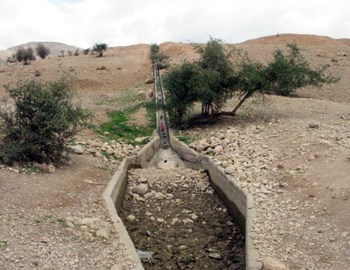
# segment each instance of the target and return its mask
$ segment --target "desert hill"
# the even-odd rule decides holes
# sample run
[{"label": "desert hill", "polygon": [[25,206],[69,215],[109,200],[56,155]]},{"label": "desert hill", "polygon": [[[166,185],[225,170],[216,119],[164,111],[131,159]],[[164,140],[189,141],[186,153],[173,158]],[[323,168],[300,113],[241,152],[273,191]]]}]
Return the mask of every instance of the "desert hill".
[{"label": "desert hill", "polygon": [[54,42],[29,42],[27,43],[26,43],[11,47],[6,50],[0,50],[0,62],[5,60],[9,57],[20,48],[22,47],[27,48],[31,47],[35,50],[36,46],[40,43],[44,45],[48,48],[50,49],[50,57],[56,56],[62,52],[60,51],[64,51],[66,53],[69,51],[75,52],[78,48],[79,47],[63,44],[64,43]]},{"label": "desert hill", "polygon": [[42,44],[48,48],[49,48],[51,53],[50,55],[52,56],[56,56],[61,53],[62,50],[66,52],[70,51],[74,52],[79,47],[63,44],[64,43],[54,42],[30,42],[23,44],[12,47],[7,49],[7,50],[14,51],[18,50],[21,47],[27,48],[32,47],[34,50],[38,44]]},{"label": "desert hill", "polygon": [[296,43],[302,46],[332,46],[343,45],[342,39],[340,40],[334,39],[330,37],[324,36],[311,35],[293,34],[281,34],[277,35],[262,37],[256,39],[248,40],[241,44],[256,45],[260,44],[263,45],[277,45],[289,43]]}]

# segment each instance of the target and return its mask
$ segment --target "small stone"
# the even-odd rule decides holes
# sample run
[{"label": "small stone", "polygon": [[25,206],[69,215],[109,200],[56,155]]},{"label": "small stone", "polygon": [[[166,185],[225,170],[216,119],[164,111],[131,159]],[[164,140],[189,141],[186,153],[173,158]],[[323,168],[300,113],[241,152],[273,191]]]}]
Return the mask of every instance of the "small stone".
[{"label": "small stone", "polygon": [[102,222],[101,221],[101,219],[99,218],[87,218],[83,219],[77,222],[76,224],[81,225],[83,225],[90,226],[94,224]]},{"label": "small stone", "polygon": [[129,221],[133,221],[137,218],[133,215],[129,215],[129,217],[128,215],[126,219]]},{"label": "small stone", "polygon": [[222,260],[222,258],[220,254],[218,253],[209,253],[209,258],[220,260]]},{"label": "small stone", "polygon": [[71,221],[66,221],[67,226],[70,228],[75,228],[74,222],[73,224]]},{"label": "small stone", "polygon": [[49,243],[50,241],[50,239],[46,237],[42,237],[41,239],[40,237],[40,242],[43,243]]},{"label": "small stone", "polygon": [[346,232],[342,232],[340,236],[343,237],[347,237],[349,233],[350,232],[344,231]]},{"label": "small stone", "polygon": [[158,200],[165,199],[166,196],[162,193],[160,192],[156,192],[154,196],[156,200],[157,199]]},{"label": "small stone", "polygon": [[179,250],[183,250],[187,249],[187,246],[185,245],[181,245],[180,247],[179,245]]},{"label": "small stone", "polygon": [[162,218],[157,218],[157,222],[162,223],[166,223],[164,219]]},{"label": "small stone", "polygon": [[144,141],[149,137],[137,137],[139,138],[135,138],[135,142],[136,142],[140,143]]},{"label": "small stone", "polygon": [[84,180],[85,182],[91,184],[93,184],[93,181],[85,179]]},{"label": "small stone", "polygon": [[173,225],[180,219],[176,218],[173,218],[172,221],[171,225],[172,224]]},{"label": "small stone", "polygon": [[146,193],[144,196],[145,199],[147,200],[153,197],[154,195],[154,193],[152,192],[148,192],[150,193]]}]

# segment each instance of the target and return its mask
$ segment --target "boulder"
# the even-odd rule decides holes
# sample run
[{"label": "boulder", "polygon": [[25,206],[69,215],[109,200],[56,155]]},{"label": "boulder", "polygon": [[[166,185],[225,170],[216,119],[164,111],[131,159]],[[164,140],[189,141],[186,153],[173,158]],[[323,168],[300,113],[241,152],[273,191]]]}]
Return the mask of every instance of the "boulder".
[{"label": "boulder", "polygon": [[78,145],[74,145],[76,146],[72,146],[71,149],[72,149],[74,153],[79,154],[83,154],[84,153],[84,149],[80,146]]},{"label": "boulder", "polygon": [[148,190],[148,185],[146,184],[141,184],[137,186],[132,189],[132,192],[137,194],[142,195],[146,194]]},{"label": "boulder", "polygon": [[146,79],[145,82],[147,84],[153,84],[154,83],[154,79],[152,78],[153,79],[148,78],[150,79]]},{"label": "boulder", "polygon": [[289,269],[286,265],[279,261],[275,259],[270,257],[265,257],[263,261],[263,270],[289,270]]}]

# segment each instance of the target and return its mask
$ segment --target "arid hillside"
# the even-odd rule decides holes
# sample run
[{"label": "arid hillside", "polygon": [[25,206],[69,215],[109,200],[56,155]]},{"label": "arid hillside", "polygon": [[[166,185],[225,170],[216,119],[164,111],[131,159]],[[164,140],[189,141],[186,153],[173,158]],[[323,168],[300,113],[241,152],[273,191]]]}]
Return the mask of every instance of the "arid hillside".
[{"label": "arid hillside", "polygon": [[[289,269],[346,270],[350,264],[350,166],[349,162],[350,136],[350,40],[308,35],[283,34],[260,38],[233,45],[248,52],[251,58],[264,63],[272,59],[272,53],[278,48],[286,51],[286,43],[296,42],[313,68],[326,67],[333,75],[341,78],[339,83],[325,86],[320,89],[308,88],[298,90],[298,98],[268,97],[264,106],[253,99],[245,104],[235,117],[222,117],[214,125],[197,127],[181,132],[182,136],[192,139],[191,147],[200,152],[212,155],[214,160],[254,196],[257,215],[254,226],[254,243],[262,258],[272,257],[284,263]],[[114,147],[114,151],[127,156],[141,150],[131,145],[112,143],[106,137],[89,128],[80,133],[77,140],[82,152],[72,156],[71,163],[58,166],[53,174],[41,173],[22,167],[0,166],[0,269],[50,269],[58,266],[62,269],[110,269],[116,263],[118,269],[132,269],[133,263],[125,254],[125,247],[112,227],[102,199],[102,194],[120,160],[109,160],[104,153]],[[94,124],[98,126],[109,121],[108,112],[124,109],[137,98],[142,99],[147,89],[153,89],[153,84],[145,82],[152,77],[152,66],[149,59],[150,45],[140,44],[131,46],[109,48],[100,59],[92,55],[84,55],[60,57],[53,55],[46,59],[38,59],[25,66],[21,63],[0,64],[0,98],[9,96],[1,85],[8,84],[13,85],[22,79],[54,80],[67,71],[74,76],[72,84],[79,94],[83,106],[96,112]],[[190,44],[167,42],[160,45],[160,51],[169,56],[171,64],[198,57]],[[145,120],[145,111],[135,113],[135,121],[140,124]],[[108,237],[100,237],[96,231],[108,228]],[[96,219],[103,228],[86,224]],[[232,108],[229,101],[225,109]]]}]

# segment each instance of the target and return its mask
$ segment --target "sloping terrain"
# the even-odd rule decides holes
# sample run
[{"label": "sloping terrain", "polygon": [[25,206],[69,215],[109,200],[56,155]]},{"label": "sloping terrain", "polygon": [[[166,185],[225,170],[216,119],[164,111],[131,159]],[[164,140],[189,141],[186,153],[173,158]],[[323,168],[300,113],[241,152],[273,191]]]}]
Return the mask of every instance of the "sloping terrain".
[{"label": "sloping terrain", "polygon": [[[319,68],[326,66],[332,74],[341,78],[339,83],[318,89],[306,88],[298,91],[299,98],[270,97],[265,106],[249,101],[235,118],[223,118],[215,125],[195,128],[183,133],[195,140],[193,147],[204,140],[212,153],[220,143],[223,149],[212,157],[254,195],[258,212],[255,229],[255,243],[263,257],[270,256],[282,261],[292,269],[347,269],[350,262],[349,200],[350,188],[349,156],[350,118],[350,49],[348,39],[336,40],[326,37],[284,34],[279,36],[265,37],[234,45],[247,51],[251,58],[265,63],[272,58],[271,53],[277,48],[286,50],[286,42],[296,42],[311,66]],[[39,174],[26,169],[2,167],[0,179],[0,269],[41,269],[62,262],[62,269],[77,267],[81,269],[107,269],[117,262],[128,270],[132,264],[123,254],[123,244],[118,241],[118,232],[111,232],[108,239],[96,235],[94,225],[81,224],[84,218],[98,218],[105,227],[109,221],[99,198],[117,165],[85,150],[83,155],[72,156],[72,162],[56,169],[54,174]],[[106,111],[125,108],[137,94],[154,86],[145,84],[145,80],[153,76],[149,58],[150,45],[143,45],[109,48],[101,59],[88,55],[57,57],[53,55],[49,59],[32,61],[30,65],[14,64],[0,65],[0,77],[1,85],[25,78],[36,78],[44,81],[57,78],[65,69],[75,73],[74,86],[77,90],[84,106],[97,112],[96,125],[109,121]],[[173,62],[198,57],[190,45],[168,42],[160,45],[161,51],[170,56]],[[97,140],[106,140],[90,129],[79,134],[79,140],[89,147]],[[7,93],[1,88],[0,97],[6,97]],[[227,103],[227,109],[232,108],[232,103]],[[60,242],[63,236],[65,244]]]}]

